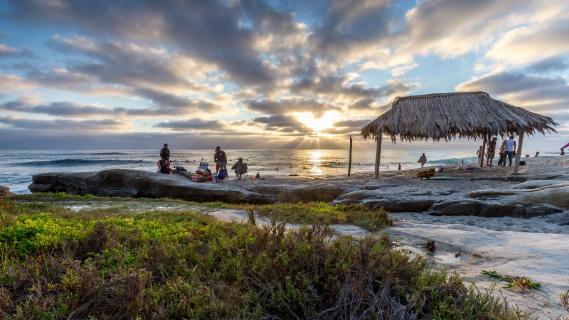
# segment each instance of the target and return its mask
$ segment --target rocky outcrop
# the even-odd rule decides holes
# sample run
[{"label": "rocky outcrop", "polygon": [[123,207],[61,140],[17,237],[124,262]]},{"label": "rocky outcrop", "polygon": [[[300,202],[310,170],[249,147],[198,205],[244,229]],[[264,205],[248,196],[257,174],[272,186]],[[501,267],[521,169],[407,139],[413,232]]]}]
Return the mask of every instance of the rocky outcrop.
[{"label": "rocky outcrop", "polygon": [[433,200],[422,197],[426,194],[403,196],[399,195],[398,197],[386,195],[385,193],[378,192],[374,190],[359,190],[340,195],[335,201],[336,203],[347,204],[363,204],[375,208],[379,208],[381,207],[390,212],[422,212],[428,210],[434,202]]},{"label": "rocky outcrop", "polygon": [[528,218],[562,212],[562,210],[550,206],[533,204],[513,203],[493,203],[466,199],[468,200],[454,200],[446,201],[433,205],[431,214],[435,215],[448,216],[470,216],[493,217],[507,217]]},{"label": "rocky outcrop", "polygon": [[232,203],[263,203],[286,202],[331,201],[346,191],[343,187],[333,184],[320,183],[314,184],[298,184],[294,185],[262,183],[262,184],[233,181],[229,183],[200,183],[194,182],[182,175],[168,175],[145,171],[121,169],[87,173],[49,173],[33,176],[33,182],[28,188],[33,192],[63,192],[82,195],[89,194],[101,196],[145,197],[156,198],[168,197],[201,202],[214,201],[220,201]]},{"label": "rocky outcrop", "polygon": [[167,175],[156,173],[136,170],[114,169],[88,173],[49,173],[33,176],[33,182],[28,188],[33,192],[63,192],[82,195],[89,194],[100,196],[122,196],[158,198],[165,197],[196,201],[221,201],[233,203],[264,203],[269,201],[261,194],[242,189],[231,188],[225,184],[205,183],[196,183],[184,177],[175,175]]},{"label": "rocky outcrop", "polygon": [[12,193],[10,192],[8,187],[2,186],[0,184],[0,198],[3,197],[7,197],[12,195]]}]

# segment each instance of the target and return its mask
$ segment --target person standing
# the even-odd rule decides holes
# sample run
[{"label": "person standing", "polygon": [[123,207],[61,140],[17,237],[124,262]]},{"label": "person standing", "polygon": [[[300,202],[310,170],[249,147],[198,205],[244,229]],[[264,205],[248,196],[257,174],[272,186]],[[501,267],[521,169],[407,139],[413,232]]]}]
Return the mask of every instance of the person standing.
[{"label": "person standing", "polygon": [[218,174],[221,169],[226,169],[227,161],[226,153],[222,150],[220,146],[217,146],[215,150],[214,156],[214,160],[216,163],[216,174],[217,172]]},{"label": "person standing", "polygon": [[492,166],[492,163],[495,156],[495,152],[497,141],[497,137],[495,137],[488,143],[487,154],[487,161],[486,165],[488,166]]},{"label": "person standing", "polygon": [[508,140],[505,141],[506,149],[506,153],[508,160],[508,164],[511,168],[516,149],[516,141],[514,140],[514,136],[510,136]]},{"label": "person standing", "polygon": [[505,139],[501,144],[499,152],[499,157],[498,166],[505,166],[506,160],[506,148]]},{"label": "person standing", "polygon": [[422,153],[422,154],[417,162],[421,164],[421,168],[423,168],[427,161],[427,159],[425,153]]},{"label": "person standing", "polygon": [[163,160],[170,160],[170,151],[168,147],[168,144],[165,143],[163,147],[160,152],[160,158]]}]

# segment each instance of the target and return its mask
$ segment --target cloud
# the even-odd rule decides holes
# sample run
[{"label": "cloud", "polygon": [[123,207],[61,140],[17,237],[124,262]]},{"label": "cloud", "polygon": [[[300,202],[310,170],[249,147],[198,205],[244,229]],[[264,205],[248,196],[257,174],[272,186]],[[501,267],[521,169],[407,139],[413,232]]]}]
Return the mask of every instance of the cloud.
[{"label": "cloud", "polygon": [[174,130],[179,131],[184,131],[189,129],[196,130],[220,130],[224,128],[224,126],[220,121],[215,120],[188,119],[190,120],[183,120],[162,122],[158,123],[153,127],[165,128]]},{"label": "cloud", "polygon": [[531,75],[518,72],[510,72],[504,71],[485,75],[475,79],[457,85],[456,89],[460,91],[474,91],[478,90],[485,91],[502,99],[509,103],[525,107],[534,112],[542,112],[556,120],[564,118],[569,102],[569,86],[565,79],[558,77],[547,77]]},{"label": "cloud", "polygon": [[569,22],[565,21],[556,21],[546,24],[538,24],[516,28],[506,33],[490,48],[486,54],[487,58],[507,64],[519,65],[530,64],[537,60],[557,57],[561,55],[569,53]]},{"label": "cloud", "polygon": [[14,48],[4,44],[0,43],[0,58],[15,57],[33,57],[33,55],[32,51],[26,48],[27,49],[20,49]]},{"label": "cloud", "polygon": [[531,72],[541,73],[554,72],[558,72],[563,71],[569,68],[569,64],[565,61],[564,57],[551,57],[553,58],[548,58],[532,63],[525,69]]},{"label": "cloud", "polygon": [[[204,1],[161,1],[159,4],[153,1],[110,1],[106,2],[62,0],[55,2],[44,2],[29,0],[11,1],[12,14],[13,18],[30,23],[48,23],[78,27],[93,34],[103,34],[116,37],[137,38],[149,43],[167,43],[199,59],[216,65],[229,74],[235,82],[253,85],[264,85],[274,80],[266,64],[260,57],[260,53],[255,50],[255,29],[242,23],[245,13],[244,8],[240,7],[238,2]],[[256,18],[249,20],[256,23]]]},{"label": "cloud", "polygon": [[81,116],[104,115],[108,115],[114,112],[112,109],[95,106],[84,106],[69,102],[54,102],[47,104],[33,105],[29,105],[25,99],[11,101],[0,104],[0,110],[44,114],[54,116]]},{"label": "cloud", "polygon": [[61,132],[67,130],[84,132],[106,130],[117,130],[124,129],[125,127],[124,123],[112,119],[92,120],[82,120],[78,121],[74,120],[64,120],[60,119],[52,120],[38,120],[9,117],[0,117],[0,122],[13,128],[37,130],[53,130]]},{"label": "cloud", "polygon": [[345,120],[334,123],[333,128],[328,129],[324,131],[324,133],[335,134],[359,133],[362,127],[370,122],[370,120]]},{"label": "cloud", "polygon": [[32,84],[18,76],[9,74],[5,74],[0,72],[0,82],[1,84],[0,88],[0,92],[8,93],[12,93],[12,90],[21,90],[31,88]]},{"label": "cloud", "polygon": [[310,112],[319,117],[327,111],[338,109],[333,106],[324,104],[315,100],[290,98],[288,99],[283,99],[278,101],[268,100],[248,101],[248,107],[250,110],[266,114],[277,115],[282,114],[286,114],[294,112]]},{"label": "cloud", "polygon": [[311,132],[311,130],[306,127],[295,118],[291,116],[281,115],[271,115],[273,116],[261,117],[255,118],[253,121],[264,126],[266,130],[277,131],[283,133],[294,134],[292,133],[302,134]]}]

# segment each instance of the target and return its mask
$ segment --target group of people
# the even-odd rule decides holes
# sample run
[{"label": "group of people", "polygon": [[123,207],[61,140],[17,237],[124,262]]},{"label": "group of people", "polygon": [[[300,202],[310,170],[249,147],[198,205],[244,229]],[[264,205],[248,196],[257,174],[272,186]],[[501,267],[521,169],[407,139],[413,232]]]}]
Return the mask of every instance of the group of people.
[{"label": "group of people", "polygon": [[[216,180],[224,180],[228,177],[227,168],[227,157],[225,151],[222,150],[220,146],[216,146],[214,154],[214,161],[216,164],[216,175],[215,173]],[[160,159],[157,164],[158,168],[158,172],[166,174],[172,173],[170,157],[170,152],[168,144],[165,143],[163,147],[160,152]],[[237,162],[231,168],[235,173],[238,179],[240,180],[243,174],[247,173],[247,164],[243,162],[243,158],[239,158]],[[208,168],[207,172],[211,175],[211,173]],[[201,174],[204,174],[203,169]]]},{"label": "group of people", "polygon": [[[503,141],[501,145],[500,144],[499,155],[498,166],[506,166],[506,162],[508,162],[508,166],[512,167],[513,160],[516,153],[517,143],[513,136],[509,136],[509,138]],[[493,137],[489,142],[487,147],[486,158],[486,166],[492,166],[497,144],[497,137]],[[479,158],[484,157],[483,149],[479,149],[478,154]]]}]

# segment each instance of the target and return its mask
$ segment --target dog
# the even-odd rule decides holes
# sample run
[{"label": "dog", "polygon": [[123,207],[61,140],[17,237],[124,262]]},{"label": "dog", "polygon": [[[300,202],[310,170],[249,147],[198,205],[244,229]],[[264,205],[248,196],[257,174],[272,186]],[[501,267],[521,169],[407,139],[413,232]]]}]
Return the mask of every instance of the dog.
[{"label": "dog", "polygon": [[427,179],[430,180],[435,174],[435,169],[433,168],[425,171],[421,171],[416,174],[417,178],[423,179]]}]

